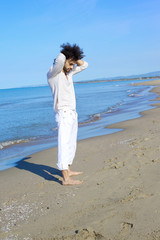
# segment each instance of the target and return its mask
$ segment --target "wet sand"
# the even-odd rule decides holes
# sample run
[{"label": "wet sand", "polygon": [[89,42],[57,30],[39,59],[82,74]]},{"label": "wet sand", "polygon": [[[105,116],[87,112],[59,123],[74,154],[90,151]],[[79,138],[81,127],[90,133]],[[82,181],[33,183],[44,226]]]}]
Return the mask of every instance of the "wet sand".
[{"label": "wet sand", "polygon": [[29,156],[19,163],[16,167],[0,172],[0,200],[1,204],[0,209],[0,216],[1,220],[0,225],[0,239],[56,239],[79,239],[134,240],[156,240],[160,239],[160,143],[160,101],[160,86],[160,80],[155,81],[145,82],[144,85],[152,85],[156,87],[151,91],[156,92],[158,97],[150,103],[156,108],[141,113],[142,117],[109,126],[109,128],[116,128],[125,129],[123,131],[104,136],[83,140],[78,142],[77,154],[72,169],[85,172],[82,176],[73,177],[84,181],[82,185],[76,186],[61,186],[62,175],[56,168],[57,148],[49,149]]}]

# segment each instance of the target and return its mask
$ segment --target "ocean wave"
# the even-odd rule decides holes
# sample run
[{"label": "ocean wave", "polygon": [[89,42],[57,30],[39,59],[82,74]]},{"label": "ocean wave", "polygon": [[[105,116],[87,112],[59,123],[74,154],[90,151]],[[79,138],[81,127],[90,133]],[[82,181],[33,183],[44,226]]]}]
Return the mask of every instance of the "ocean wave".
[{"label": "ocean wave", "polygon": [[109,113],[115,112],[123,103],[123,99],[122,101],[108,108],[107,111],[105,111],[98,113],[90,115],[89,116],[87,120],[83,122],[80,122],[79,125],[80,126],[88,124],[101,120],[103,116]]},{"label": "ocean wave", "polygon": [[123,99],[122,101],[110,107],[109,106],[107,112],[104,113],[109,113],[114,111],[120,107],[123,103]]},{"label": "ocean wave", "polygon": [[[131,97],[135,97],[144,96],[145,95],[145,91],[149,89],[151,87],[146,86],[148,87],[142,88],[141,88],[137,90],[132,93],[131,93],[127,96]],[[129,92],[128,90],[127,92]]]},{"label": "ocean wave", "polygon": [[97,113],[99,114],[94,114],[89,116],[89,117],[86,121],[82,122],[79,122],[78,126],[79,125],[80,126],[85,125],[90,123],[95,122],[101,119],[101,113]]},{"label": "ocean wave", "polygon": [[139,94],[134,93],[127,95],[130,97],[138,97],[143,96],[143,94]]},{"label": "ocean wave", "polygon": [[12,103],[2,103],[1,105],[0,103],[0,107],[7,106],[11,104]]},{"label": "ocean wave", "polygon": [[139,95],[137,94],[132,93],[132,94],[127,95],[130,97],[135,97]]},{"label": "ocean wave", "polygon": [[34,138],[30,139],[25,139],[13,140],[2,142],[0,144],[0,148],[1,150],[10,146],[17,144],[30,142],[31,141],[36,139]]}]

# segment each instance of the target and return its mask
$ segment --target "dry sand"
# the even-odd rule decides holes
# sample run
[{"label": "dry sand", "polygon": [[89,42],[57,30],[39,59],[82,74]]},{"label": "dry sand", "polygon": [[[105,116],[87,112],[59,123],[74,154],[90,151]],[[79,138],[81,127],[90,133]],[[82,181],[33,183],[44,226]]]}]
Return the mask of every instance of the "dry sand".
[{"label": "dry sand", "polygon": [[[84,174],[76,178],[84,181],[83,185],[75,186],[62,186],[61,181],[62,177],[60,172],[56,170],[57,148],[49,149],[32,155],[20,162],[16,167],[4,171],[0,173],[0,188],[1,192],[0,199],[1,204],[0,208],[1,226],[0,239],[6,240],[25,239],[42,239],[46,240],[57,239],[85,239],[90,240],[95,239],[118,240],[156,240],[160,239],[160,132],[160,102],[151,102],[156,108],[141,113],[143,117],[108,126],[111,128],[120,128],[125,130],[113,134],[79,141],[76,157],[73,166],[73,170],[79,170],[84,172]],[[149,85],[160,85],[160,81],[143,83]],[[156,87],[151,91],[156,91],[160,97],[160,87]],[[156,101],[160,100],[159,96]]]}]

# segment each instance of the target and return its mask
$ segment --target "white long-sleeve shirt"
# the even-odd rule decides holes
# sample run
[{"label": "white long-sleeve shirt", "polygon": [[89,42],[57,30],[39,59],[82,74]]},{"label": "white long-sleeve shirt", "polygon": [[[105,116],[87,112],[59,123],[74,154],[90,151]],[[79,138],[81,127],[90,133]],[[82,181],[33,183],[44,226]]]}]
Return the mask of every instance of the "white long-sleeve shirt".
[{"label": "white long-sleeve shirt", "polygon": [[72,78],[73,75],[79,72],[80,72],[86,68],[87,68],[88,64],[88,63],[84,61],[84,64],[80,66],[76,66],[67,74],[67,78],[64,72],[62,71],[66,60],[66,58],[64,54],[60,53],[56,59],[53,65],[49,70],[47,74],[48,83],[51,89],[54,100],[54,111],[57,112],[57,111],[66,107],[73,110],[76,110],[76,104],[75,93]]}]

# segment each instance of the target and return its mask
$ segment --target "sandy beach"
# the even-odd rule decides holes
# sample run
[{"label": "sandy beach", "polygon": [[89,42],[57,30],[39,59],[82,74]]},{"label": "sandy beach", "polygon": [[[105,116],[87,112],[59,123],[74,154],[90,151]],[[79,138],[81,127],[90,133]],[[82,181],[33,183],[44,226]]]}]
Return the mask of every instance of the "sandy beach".
[{"label": "sandy beach", "polygon": [[135,119],[108,126],[108,128],[125,129],[122,131],[104,136],[87,139],[78,142],[77,152],[72,169],[85,172],[84,174],[74,178],[79,179],[84,181],[82,185],[74,186],[61,186],[62,175],[56,168],[57,152],[57,148],[52,148],[32,155],[27,157],[18,163],[16,167],[0,172],[0,221],[0,240],[42,239],[51,240],[85,239],[90,240],[94,239],[119,240],[156,240],[160,239],[160,144],[160,101],[160,80],[137,84],[156,86],[152,91],[157,92],[157,98],[150,103],[156,108],[141,113],[142,117]]}]

